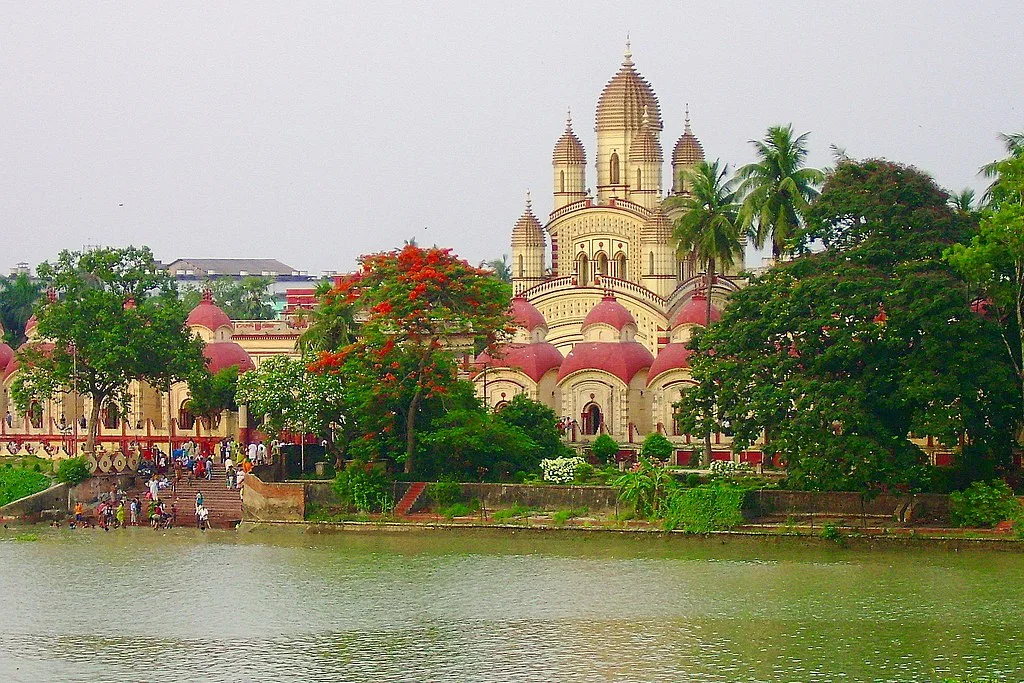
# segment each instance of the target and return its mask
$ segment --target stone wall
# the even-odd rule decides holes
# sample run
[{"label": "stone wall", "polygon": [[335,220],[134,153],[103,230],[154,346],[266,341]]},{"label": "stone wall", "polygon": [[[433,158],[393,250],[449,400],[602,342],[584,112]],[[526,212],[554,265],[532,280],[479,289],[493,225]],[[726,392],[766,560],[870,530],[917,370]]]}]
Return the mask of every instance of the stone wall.
[{"label": "stone wall", "polygon": [[24,519],[28,521],[38,521],[42,513],[47,510],[58,510],[63,515],[67,510],[69,485],[63,483],[52,486],[45,490],[12,502],[0,508],[0,519]]},{"label": "stone wall", "polygon": [[767,490],[749,492],[744,503],[744,515],[750,519],[770,516],[803,515],[824,515],[865,516],[942,523],[949,523],[949,496],[942,494],[917,494],[900,496],[885,494],[868,499],[856,492],[816,492]]},{"label": "stone wall", "polygon": [[87,506],[98,504],[100,494],[109,494],[111,490],[121,489],[128,492],[143,482],[136,474],[129,473],[127,474],[102,474],[96,475],[72,487],[70,505],[80,502]]},{"label": "stone wall", "polygon": [[515,504],[546,510],[554,510],[585,507],[591,512],[603,512],[617,510],[617,492],[613,487],[603,486],[572,486],[546,485],[540,486],[515,484],[465,483],[461,487],[461,499],[467,501],[475,498],[480,500],[482,505],[489,509],[508,508]]},{"label": "stone wall", "polygon": [[296,521],[305,519],[306,495],[306,487],[303,483],[291,482],[264,482],[253,473],[245,478],[242,500],[243,520],[248,521]]}]

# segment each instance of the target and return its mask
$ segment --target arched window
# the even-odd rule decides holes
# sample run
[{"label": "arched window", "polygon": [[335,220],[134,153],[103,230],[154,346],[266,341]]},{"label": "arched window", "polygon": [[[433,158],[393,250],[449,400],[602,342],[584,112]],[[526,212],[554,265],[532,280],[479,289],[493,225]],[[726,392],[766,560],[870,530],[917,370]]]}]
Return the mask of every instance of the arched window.
[{"label": "arched window", "polygon": [[524,277],[525,270],[524,263],[524,259],[523,255],[518,255],[518,277]]},{"label": "arched window", "polygon": [[565,174],[564,170],[559,170],[559,192],[564,193],[565,191]]},{"label": "arched window", "polygon": [[636,168],[636,183],[635,190],[642,190],[642,173],[640,168]]},{"label": "arched window", "polygon": [[653,251],[649,252],[649,275],[655,275],[655,261]]},{"label": "arched window", "polygon": [[584,409],[582,416],[582,432],[586,435],[595,435],[599,433],[602,423],[602,416],[600,408],[596,403],[590,403]]},{"label": "arched window", "polygon": [[586,254],[580,254],[580,255],[577,261],[577,276],[579,284],[587,284],[589,281],[589,262]]},{"label": "arched window", "polygon": [[494,408],[494,412],[500,412],[505,409],[510,405],[510,401],[503,400],[496,404]]},{"label": "arched window", "polygon": [[29,417],[32,428],[38,429],[42,428],[43,422],[43,405],[38,401],[33,400],[29,408]]},{"label": "arched window", "polygon": [[626,257],[624,253],[620,253],[616,258],[617,264],[617,277],[624,279],[627,279],[627,261]]},{"label": "arched window", "polygon": [[610,184],[617,185],[620,183],[620,171],[619,158],[616,152],[613,151],[609,161],[609,168]]},{"label": "arched window", "polygon": [[604,253],[600,253],[597,258],[598,263],[597,268],[597,272],[603,275],[608,275],[608,258]]},{"label": "arched window", "polygon": [[180,404],[178,415],[178,427],[181,429],[194,429],[196,419],[194,415],[187,409],[188,399],[187,399]]},{"label": "arched window", "polygon": [[117,405],[110,403],[108,403],[103,406],[101,417],[102,424],[105,429],[117,429],[119,425],[119,411]]}]

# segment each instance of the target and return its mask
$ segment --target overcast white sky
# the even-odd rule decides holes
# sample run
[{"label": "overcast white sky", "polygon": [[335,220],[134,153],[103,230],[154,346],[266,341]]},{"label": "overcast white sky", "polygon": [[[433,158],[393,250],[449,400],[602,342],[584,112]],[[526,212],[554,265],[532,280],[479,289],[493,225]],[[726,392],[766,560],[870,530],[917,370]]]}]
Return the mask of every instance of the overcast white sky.
[{"label": "overcast white sky", "polygon": [[927,169],[945,188],[984,187],[976,168],[1003,154],[996,133],[1024,130],[1024,2],[608,2],[479,2],[423,3],[2,2],[0,13],[0,268],[52,258],[61,247],[149,244],[161,260],[192,256],[277,257],[298,270],[350,269],[360,253],[399,246],[406,237],[450,247],[473,262],[508,252],[509,232],[531,187],[539,216],[550,211],[550,154],[569,106],[592,163],[594,108],[601,89],[620,64],[626,31],[630,31],[636,67],[650,80],[662,104],[666,157],[681,131],[684,103],[690,102],[692,125],[708,154],[736,165],[750,161],[749,143],[771,124],[788,122],[811,134],[812,164],[827,165],[832,142],[856,157],[883,156]]}]

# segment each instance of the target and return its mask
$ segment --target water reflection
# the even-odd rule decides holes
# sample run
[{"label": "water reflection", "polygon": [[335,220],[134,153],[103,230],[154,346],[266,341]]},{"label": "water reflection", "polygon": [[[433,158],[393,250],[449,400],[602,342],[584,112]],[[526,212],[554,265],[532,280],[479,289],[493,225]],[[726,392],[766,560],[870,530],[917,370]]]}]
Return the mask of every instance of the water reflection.
[{"label": "water reflection", "polygon": [[1024,576],[1024,556],[996,554],[866,553],[587,534],[561,535],[428,532],[320,535],[275,531],[199,533],[188,530],[155,533],[147,529],[121,533],[49,531],[36,543],[15,543],[0,534],[0,681],[248,680],[371,681],[836,681],[928,681],[946,673],[979,672],[1009,681],[1024,678],[1024,648],[1016,632],[1024,613],[1019,597]]}]

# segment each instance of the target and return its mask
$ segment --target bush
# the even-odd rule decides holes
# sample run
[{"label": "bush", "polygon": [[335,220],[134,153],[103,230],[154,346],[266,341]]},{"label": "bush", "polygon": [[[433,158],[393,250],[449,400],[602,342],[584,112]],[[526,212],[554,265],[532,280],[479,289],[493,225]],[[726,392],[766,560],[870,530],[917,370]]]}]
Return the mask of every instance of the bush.
[{"label": "bush", "polygon": [[838,543],[842,543],[842,534],[836,526],[832,524],[826,524],[822,529],[820,533],[820,537],[825,540],[832,541]]},{"label": "bush", "polygon": [[5,467],[0,472],[0,506],[44,490],[49,487],[51,480],[43,474],[29,470],[10,467]]},{"label": "bush", "polygon": [[712,476],[719,477],[728,477],[737,474],[748,474],[754,472],[748,463],[739,463],[731,461],[715,460],[710,463],[709,470]]},{"label": "bush", "polygon": [[1021,519],[1024,515],[1024,511],[1008,485],[1003,480],[994,480],[990,483],[975,481],[965,491],[950,493],[951,520],[954,524],[961,527],[992,527],[1004,521]]},{"label": "bush", "polygon": [[384,471],[373,466],[359,463],[353,463],[337,474],[334,484],[334,488],[343,502],[350,507],[362,512],[389,511],[393,506],[393,499],[391,491],[393,481]]},{"label": "bush", "polygon": [[595,473],[595,468],[587,462],[582,462],[577,465],[575,470],[573,479],[574,483],[582,484],[587,482]]},{"label": "bush", "polygon": [[671,492],[665,505],[664,525],[667,530],[680,529],[692,533],[707,533],[714,530],[728,529],[743,523],[742,508],[745,493],[741,489],[727,484],[715,483],[688,489],[678,489]]},{"label": "bush", "polygon": [[461,494],[461,486],[457,481],[450,479],[442,479],[435,483],[432,483],[427,486],[427,492],[433,502],[440,508],[448,507],[457,503]]},{"label": "bush", "polygon": [[572,508],[555,512],[552,516],[552,520],[555,525],[562,526],[569,520],[578,517],[585,516],[588,512],[588,507],[581,507],[579,508]]},{"label": "bush", "polygon": [[450,519],[472,515],[479,510],[479,501],[474,500],[467,503],[457,502],[447,507],[441,508],[438,512],[443,516]]},{"label": "bush", "polygon": [[572,482],[576,476],[577,468],[586,462],[581,457],[575,456],[573,457],[547,459],[541,460],[540,465],[543,472],[543,479],[548,482],[564,484]]},{"label": "bush", "polygon": [[641,447],[641,453],[644,457],[656,459],[664,461],[670,458],[675,449],[672,443],[664,436],[658,433],[651,433],[646,436]]},{"label": "bush", "polygon": [[686,488],[695,488],[702,484],[701,478],[698,474],[694,473],[689,473],[686,477],[685,482]]},{"label": "bush", "polygon": [[606,434],[602,434],[596,438],[591,447],[592,453],[602,462],[607,462],[616,456],[619,450],[619,444],[613,438]]},{"label": "bush", "polygon": [[492,517],[493,521],[499,523],[520,518],[527,517],[536,509],[529,507],[523,506],[518,503],[514,503],[512,507],[495,511]]},{"label": "bush", "polygon": [[58,466],[57,473],[57,478],[59,482],[75,485],[89,478],[91,475],[90,467],[84,457],[77,457],[61,460]]}]

